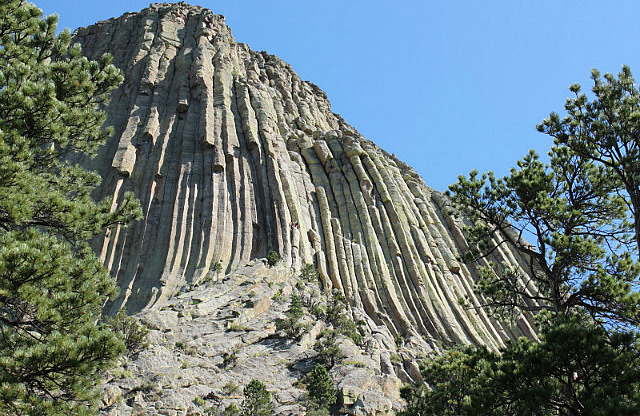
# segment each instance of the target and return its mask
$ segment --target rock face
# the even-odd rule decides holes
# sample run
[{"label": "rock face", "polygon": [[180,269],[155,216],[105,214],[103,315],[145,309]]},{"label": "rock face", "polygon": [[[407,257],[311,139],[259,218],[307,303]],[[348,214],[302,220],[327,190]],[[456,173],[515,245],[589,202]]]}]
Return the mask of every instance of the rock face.
[{"label": "rock face", "polygon": [[[290,292],[297,291],[313,303],[323,297],[317,285],[307,282],[302,289],[297,279],[291,279],[288,267],[281,265],[270,269],[257,260],[215,281],[209,281],[155,307],[144,310],[137,315],[151,330],[147,338],[151,346],[106,376],[103,403],[103,415],[155,414],[178,415],[217,414],[231,404],[240,406],[242,402],[242,387],[254,378],[263,382],[272,393],[275,415],[304,415],[306,390],[298,383],[314,366],[316,352],[311,348],[317,336],[327,326],[325,322],[305,317],[310,329],[298,340],[287,338],[283,332],[277,332],[275,322],[284,316]],[[403,406],[398,393],[403,381],[410,380],[404,369],[403,359],[409,360],[409,355],[397,347],[386,326],[379,326],[360,311],[355,310],[350,316],[357,318],[359,330],[366,335],[360,347],[346,336],[339,336],[338,343],[341,355],[330,373],[339,390],[344,411],[356,415],[392,415]]]},{"label": "rock face", "polygon": [[[154,4],[139,13],[131,13],[78,30],[74,35],[88,57],[96,59],[108,51],[126,78],[107,107],[108,122],[117,132],[90,165],[104,177],[101,194],[119,200],[126,191],[133,191],[143,204],[144,219],[124,229],[115,229],[96,244],[97,250],[121,288],[120,297],[108,306],[112,311],[125,305],[129,311],[156,314],[177,300],[171,298],[216,274],[212,269],[219,261],[223,268],[221,275],[235,276],[242,267],[274,250],[280,254],[283,278],[294,279],[301,265],[312,262],[318,269],[323,287],[344,293],[354,313],[367,318],[369,337],[377,327],[411,355],[440,351],[442,344],[475,343],[495,348],[514,336],[535,334],[529,319],[523,317],[511,326],[491,320],[482,310],[465,308],[457,301],[467,295],[473,305],[480,303],[472,289],[477,270],[456,260],[466,245],[459,223],[448,214],[446,198],[428,187],[413,169],[367,140],[332,111],[325,93],[312,83],[301,80],[287,63],[265,52],[257,52],[234,40],[222,17],[202,8],[180,4]],[[516,252],[496,251],[492,260],[514,264],[524,261]],[[361,393],[353,402],[354,408],[365,409],[381,397],[369,400]],[[407,380],[417,376],[417,367],[407,364],[403,375],[386,372]],[[268,306],[253,318],[278,312]],[[211,286],[208,297],[216,298],[216,288]]]},{"label": "rock face", "polygon": [[[428,188],[414,170],[363,137],[331,110],[326,95],[315,85],[302,81],[289,65],[270,54],[252,51],[247,45],[235,42],[223,18],[206,9],[180,4],[155,4],[139,13],[126,15],[76,31],[75,39],[91,59],[109,51],[126,76],[123,86],[114,93],[108,109],[108,123],[117,131],[92,165],[105,178],[102,193],[117,200],[127,191],[134,191],[142,203],[145,219],[128,228],[111,232],[99,245],[99,253],[123,290],[114,307],[126,305],[130,312],[151,307],[207,275],[218,260],[228,274],[253,259],[266,256],[271,249],[279,253],[285,265],[298,269],[303,263],[315,263],[325,286],[341,290],[354,306],[363,308],[377,323],[386,325],[395,336],[415,332],[433,340],[495,344],[508,337],[532,332],[526,320],[511,328],[502,327],[479,312],[459,307],[458,298],[470,296],[475,272],[455,259],[466,245],[457,224],[448,214],[443,196]],[[513,252],[498,253],[499,260],[520,261]]]}]

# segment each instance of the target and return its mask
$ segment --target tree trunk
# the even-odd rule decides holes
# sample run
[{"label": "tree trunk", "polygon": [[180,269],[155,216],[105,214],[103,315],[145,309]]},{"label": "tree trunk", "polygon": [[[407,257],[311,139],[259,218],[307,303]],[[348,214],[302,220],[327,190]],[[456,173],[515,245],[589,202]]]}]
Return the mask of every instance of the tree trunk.
[{"label": "tree trunk", "polygon": [[[634,221],[635,239],[638,252],[637,254],[640,255],[640,183],[637,187],[633,187],[629,185],[626,186],[626,189],[629,195]],[[630,182],[636,185],[636,182],[632,181]]]},{"label": "tree trunk", "polygon": [[638,254],[640,255],[640,211],[637,209],[635,204],[633,204],[634,208],[634,217],[635,233],[635,237],[638,250]]}]

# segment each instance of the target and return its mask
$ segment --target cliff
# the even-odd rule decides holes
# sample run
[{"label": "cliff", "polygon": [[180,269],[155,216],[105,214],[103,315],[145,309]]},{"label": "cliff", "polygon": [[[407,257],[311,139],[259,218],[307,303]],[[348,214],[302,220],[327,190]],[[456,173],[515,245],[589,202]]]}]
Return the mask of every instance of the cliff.
[{"label": "cliff", "polygon": [[[104,177],[100,196],[111,196],[117,202],[126,191],[133,191],[143,204],[144,219],[124,229],[116,229],[96,244],[97,250],[121,288],[120,296],[108,307],[112,312],[123,306],[152,321],[171,305],[189,305],[188,290],[208,286],[206,300],[220,296],[219,288],[204,281],[238,281],[239,272],[274,250],[279,253],[282,287],[293,288],[299,267],[310,262],[317,267],[323,288],[343,292],[354,314],[366,322],[367,337],[378,331],[390,339],[402,339],[402,345],[379,347],[377,370],[409,382],[418,369],[408,359],[439,351],[444,344],[475,343],[495,348],[511,337],[535,334],[530,319],[523,317],[510,325],[492,320],[482,309],[461,307],[459,299],[467,296],[473,306],[482,302],[472,290],[477,270],[456,260],[467,247],[460,223],[449,215],[445,196],[427,187],[416,171],[363,137],[333,111],[325,93],[313,83],[302,81],[289,64],[265,52],[257,52],[234,40],[222,17],[202,8],[180,4],[154,4],[139,13],[131,13],[77,30],[74,36],[92,60],[109,51],[126,78],[107,107],[108,122],[117,132],[94,160],[86,162]],[[380,351],[397,353],[398,347],[406,348],[407,365],[380,366]],[[265,294],[263,305],[250,317],[258,320],[277,310],[277,305]],[[514,264],[524,261],[517,253],[497,250],[492,260]],[[214,308],[196,317],[215,321]],[[224,267],[219,276],[211,269],[218,261]],[[256,281],[270,275],[258,270]]]}]

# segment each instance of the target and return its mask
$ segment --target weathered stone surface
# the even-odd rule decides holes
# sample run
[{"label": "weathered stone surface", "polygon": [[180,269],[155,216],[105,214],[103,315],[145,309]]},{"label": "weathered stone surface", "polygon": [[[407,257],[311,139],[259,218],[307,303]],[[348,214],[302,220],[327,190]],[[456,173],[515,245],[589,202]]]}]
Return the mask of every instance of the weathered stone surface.
[{"label": "weathered stone surface", "polygon": [[[207,293],[183,293],[207,279],[222,282],[241,278],[245,265],[275,250],[282,257],[281,268],[290,276],[304,264],[315,263],[324,288],[340,290],[349,301],[353,314],[366,322],[373,347],[360,358],[372,371],[407,381],[417,378],[416,367],[408,363],[453,343],[475,343],[494,348],[519,335],[536,336],[528,315],[511,325],[494,321],[480,308],[464,308],[458,301],[466,296],[474,307],[482,302],[472,290],[478,271],[457,261],[466,244],[459,222],[449,216],[445,197],[427,186],[413,169],[364,138],[332,110],[326,95],[314,84],[301,80],[289,64],[265,52],[257,52],[234,40],[222,17],[200,7],[177,4],[154,4],[139,13],[130,13],[77,30],[74,37],[93,60],[109,51],[126,78],[122,86],[114,92],[106,111],[116,133],[93,161],[84,161],[104,177],[101,194],[120,201],[126,191],[133,191],[141,201],[145,218],[127,228],[116,228],[95,244],[98,252],[121,288],[119,297],[106,308],[112,312],[124,306],[158,328],[152,348],[135,363],[137,373],[168,378],[166,382],[172,389],[207,394],[196,370],[175,371],[181,359],[189,361],[190,368],[209,368],[222,384],[227,378],[218,376],[221,354],[240,345],[262,345],[250,353],[261,354],[269,349],[258,340],[273,335],[275,328],[263,322],[250,332],[203,341],[211,334],[225,331],[223,325],[240,326],[278,315],[269,290],[251,285],[244,294],[223,284],[207,289]],[[370,407],[387,408],[389,398],[363,386],[353,370],[340,379],[360,414]],[[183,342],[198,344],[198,360],[180,356],[166,343],[169,336],[196,322]],[[489,260],[521,265],[526,259],[501,247]],[[157,407],[167,412],[187,393],[177,393]],[[294,412],[296,404],[282,398],[281,412]],[[314,341],[315,334],[297,347],[306,352]],[[290,375],[276,372],[268,376],[290,380]],[[249,369],[233,376],[244,383]],[[219,276],[211,268],[219,261],[223,269]],[[281,388],[292,398],[296,389],[291,386]],[[252,371],[271,368],[254,365]],[[140,395],[125,400],[134,403]]]},{"label": "weathered stone surface", "polygon": [[[112,370],[105,382],[102,414],[109,415],[129,414],[136,408],[143,409],[146,414],[205,414],[206,407],[222,409],[232,403],[239,405],[242,400],[242,388],[253,378],[261,380],[272,393],[275,415],[299,415],[305,412],[304,402],[305,392],[296,383],[313,368],[315,353],[313,346],[325,324],[308,315],[303,320],[313,326],[298,342],[276,333],[275,320],[284,316],[290,294],[299,281],[287,266],[280,265],[270,269],[260,260],[240,268],[217,281],[212,279],[154,307],[138,313],[138,317],[151,329],[148,338],[150,347],[125,362],[122,367]],[[373,408],[377,414],[390,414],[403,406],[398,394],[401,383],[392,366],[382,367],[379,356],[398,353],[393,342],[381,342],[392,337],[387,328],[377,326],[357,307],[349,314],[366,318],[360,322],[362,328],[376,328],[376,336],[366,329],[362,348],[357,346],[349,339],[341,336],[340,345],[343,356],[332,369],[330,373],[340,389],[352,399],[345,402],[344,412],[348,412],[354,406],[360,416]],[[307,283],[303,289],[305,304],[322,301],[327,296],[315,284]]]}]

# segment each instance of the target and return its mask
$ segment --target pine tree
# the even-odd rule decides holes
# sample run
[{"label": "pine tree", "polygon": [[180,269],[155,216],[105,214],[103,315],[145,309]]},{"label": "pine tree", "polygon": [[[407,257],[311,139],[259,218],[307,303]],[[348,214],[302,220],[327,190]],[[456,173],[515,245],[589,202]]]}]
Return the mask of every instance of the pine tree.
[{"label": "pine tree", "polygon": [[317,353],[317,359],[323,364],[330,368],[334,366],[338,360],[342,359],[343,355],[338,344],[338,340],[337,340],[339,333],[333,329],[324,329],[320,334],[317,341],[315,343],[313,348]]},{"label": "pine tree", "polygon": [[[519,162],[507,177],[495,178],[491,172],[479,176],[473,171],[469,178],[459,177],[458,183],[451,185],[452,200],[470,224],[465,229],[470,248],[465,260],[477,264],[480,275],[475,287],[485,296],[487,308],[500,317],[510,317],[523,311],[536,312],[547,310],[557,317],[579,310],[584,311],[597,321],[621,327],[633,328],[640,324],[639,294],[633,287],[640,273],[640,267],[630,254],[635,244],[632,231],[625,223],[627,215],[625,202],[615,190],[615,186],[606,169],[580,157],[566,147],[554,147],[549,151],[550,160],[548,164],[543,163],[533,151]],[[528,260],[519,264],[495,264],[490,261],[493,252],[503,246],[519,252]]]},{"label": "pine tree", "polygon": [[402,397],[409,403],[402,415],[493,415],[497,416],[510,415],[636,415],[640,413],[640,347],[634,334],[620,332],[608,334],[603,328],[572,317],[561,322],[551,321],[543,326],[539,342],[526,338],[511,341],[499,354],[480,347],[468,346],[450,350],[441,356],[424,362],[421,369],[424,384],[402,389]]},{"label": "pine tree", "polygon": [[554,137],[557,145],[565,146],[584,160],[589,160],[606,169],[612,182],[616,188],[616,192],[624,198],[630,212],[630,219],[633,223],[637,245],[640,250],[640,141],[637,136],[640,129],[640,93],[628,65],[623,67],[617,78],[612,74],[606,73],[603,80],[598,70],[593,69],[592,74],[594,99],[589,101],[587,95],[581,92],[581,85],[575,84],[569,88],[574,95],[564,104],[568,115],[562,119],[556,112],[537,126],[539,131]]},{"label": "pine tree", "polygon": [[263,383],[253,378],[245,387],[243,391],[244,395],[244,399],[242,405],[242,416],[267,416],[271,415],[273,408],[271,401],[271,395]]},{"label": "pine tree", "polygon": [[300,278],[304,281],[312,283],[319,283],[319,272],[313,264],[305,264],[300,271]]},{"label": "pine tree", "polygon": [[300,321],[304,315],[304,311],[300,295],[296,293],[292,293],[289,308],[285,311],[286,319],[278,319],[276,322],[276,326],[278,330],[284,330],[288,336],[295,339],[299,339],[308,329],[308,326],[304,325]]},{"label": "pine tree", "polygon": [[357,345],[361,345],[363,340],[362,335],[358,330],[356,323],[351,319],[347,301],[343,294],[337,291],[336,291],[330,299],[329,299],[325,316],[325,321],[333,327],[338,332],[352,339]]},{"label": "pine tree", "polygon": [[333,381],[326,368],[320,364],[316,364],[313,370],[307,375],[306,380],[309,399],[312,404],[312,407],[321,408],[328,408],[337,402],[337,392]]},{"label": "pine tree", "polygon": [[43,19],[41,11],[33,5],[19,0],[7,0],[0,3],[0,388],[0,414],[86,414],[94,412],[100,371],[110,367],[125,350],[121,337],[101,321],[101,306],[115,291],[114,283],[88,245],[88,240],[114,225],[126,223],[140,216],[135,198],[128,194],[113,211],[110,200],[94,201],[90,194],[100,181],[99,176],[69,162],[64,156],[71,153],[93,154],[110,132],[101,128],[106,116],[97,108],[106,101],[110,90],[123,79],[106,55],[98,63],[82,57],[80,47],[72,44],[68,30],[56,35],[57,17],[50,16]]},{"label": "pine tree", "polygon": [[[555,138],[548,164],[542,163],[533,150],[504,178],[496,178],[491,172],[479,176],[475,171],[450,187],[452,203],[468,225],[465,229],[469,248],[464,260],[475,263],[480,274],[475,286],[485,299],[484,307],[500,318],[514,319],[525,313],[535,313],[540,329],[539,342],[524,338],[511,341],[496,354],[474,347],[451,351],[423,365],[422,376],[427,384],[405,389],[402,396],[408,401],[407,415],[439,414],[444,415],[565,415],[634,415],[640,413],[640,291],[640,268],[636,252],[638,246],[640,179],[638,132],[640,128],[640,95],[628,68],[624,67],[618,78],[608,73],[601,81],[598,71],[593,72],[595,99],[590,103],[577,84],[569,88],[576,95],[566,102],[567,116],[562,119],[554,113],[537,128]],[[518,264],[496,264],[490,261],[493,251],[507,247],[522,254],[523,261]]]},{"label": "pine tree", "polygon": [[270,267],[274,267],[280,260],[280,256],[279,255],[275,250],[271,250],[268,254],[267,257],[267,263]]},{"label": "pine tree", "polygon": [[148,344],[145,340],[148,333],[149,329],[135,317],[127,316],[126,308],[122,308],[112,317],[108,317],[106,321],[113,331],[121,335],[122,339],[124,342],[128,357],[148,348]]}]

